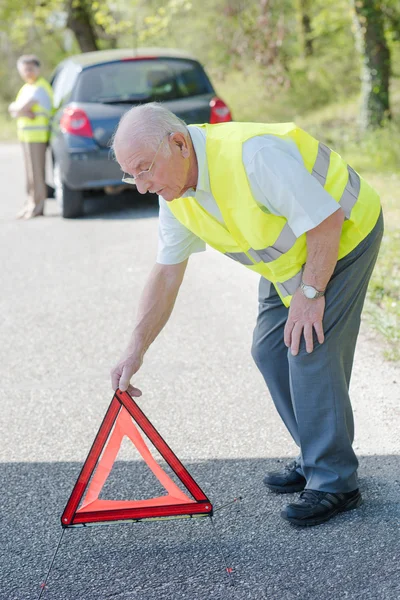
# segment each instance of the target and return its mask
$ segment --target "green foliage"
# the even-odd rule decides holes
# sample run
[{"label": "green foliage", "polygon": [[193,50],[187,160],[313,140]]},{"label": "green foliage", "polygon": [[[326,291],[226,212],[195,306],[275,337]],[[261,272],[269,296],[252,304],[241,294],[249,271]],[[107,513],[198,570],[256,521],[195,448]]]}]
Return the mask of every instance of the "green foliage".
[{"label": "green foliage", "polygon": [[[249,3],[245,0],[204,0],[200,3],[187,0],[107,0],[46,0],[3,0],[0,9],[0,29],[10,30],[9,43],[15,53],[26,50],[36,38],[42,40],[52,38],[64,53],[79,50],[66,33],[70,6],[83,6],[90,11],[90,17],[99,48],[121,46],[164,46],[179,47],[191,51],[220,77],[230,76],[232,70],[243,71],[248,78],[256,71],[262,89],[267,89],[269,98],[277,97],[283,91],[290,89],[291,97],[296,97],[300,107],[299,112],[307,112],[338,99],[354,94],[359,88],[360,61],[354,51],[354,16],[350,0],[255,0]],[[383,0],[379,3],[385,18],[387,36],[394,45],[400,16],[397,0]],[[303,52],[306,41],[312,43],[312,52]],[[48,58],[55,64],[53,51]],[[305,20],[307,24],[306,32],[302,26]]]},{"label": "green foliage", "polygon": [[[53,15],[62,13],[63,9],[63,0],[52,0],[38,3],[34,0],[27,0],[23,2],[22,0],[5,0],[0,6],[0,29],[7,32],[9,41],[16,46],[24,46],[27,41],[31,41],[35,30],[40,32],[45,35],[51,35],[54,30],[55,23]],[[12,22],[12,27],[9,26]]]},{"label": "green foliage", "polygon": [[386,340],[385,357],[391,360],[400,360],[400,264],[398,256],[398,250],[400,246],[400,206],[398,200],[398,191],[400,183],[400,174],[394,174],[383,176],[379,174],[373,174],[367,178],[381,194],[384,209],[385,231],[377,264],[370,283],[365,312],[368,321]]},{"label": "green foliage", "polygon": [[160,41],[171,33],[171,28],[175,27],[175,23],[177,18],[181,19],[191,11],[192,5],[189,0],[169,0],[159,7],[151,14],[147,14],[143,20],[143,25],[138,34],[138,40],[141,45],[146,45],[147,42],[151,42],[156,39]]},{"label": "green foliage", "polygon": [[400,144],[398,143],[400,131],[400,121],[397,119],[392,122],[388,122],[385,127],[380,128],[374,132],[368,132],[357,140],[350,142],[347,146],[347,152],[356,169],[363,170],[367,170],[371,172],[384,172],[388,173],[399,170],[400,162]]}]

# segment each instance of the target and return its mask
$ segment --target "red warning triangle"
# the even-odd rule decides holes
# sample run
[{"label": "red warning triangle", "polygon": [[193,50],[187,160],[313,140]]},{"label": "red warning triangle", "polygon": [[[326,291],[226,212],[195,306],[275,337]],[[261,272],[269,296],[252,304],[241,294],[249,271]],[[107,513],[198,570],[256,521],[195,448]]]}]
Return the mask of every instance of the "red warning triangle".
[{"label": "red warning triangle", "polygon": [[[212,515],[212,505],[203,492],[136,403],[128,393],[117,390],[112,400],[77,480],[61,518],[62,527],[69,527],[117,521],[126,521],[163,518]],[[109,475],[125,435],[129,437],[150,469],[166,490],[166,495],[145,500],[100,500],[99,495]],[[189,498],[174,482],[155,460],[135,423],[140,427],[194,499]]]}]

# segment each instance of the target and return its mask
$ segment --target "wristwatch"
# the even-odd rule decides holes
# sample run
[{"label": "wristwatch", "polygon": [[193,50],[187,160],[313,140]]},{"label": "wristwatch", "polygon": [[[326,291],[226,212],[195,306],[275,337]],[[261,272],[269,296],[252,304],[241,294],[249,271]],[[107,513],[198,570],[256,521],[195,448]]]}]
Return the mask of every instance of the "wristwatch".
[{"label": "wristwatch", "polygon": [[325,290],[321,291],[318,290],[314,287],[310,285],[305,284],[303,281],[301,281],[300,288],[303,294],[306,298],[314,300],[325,295]]}]

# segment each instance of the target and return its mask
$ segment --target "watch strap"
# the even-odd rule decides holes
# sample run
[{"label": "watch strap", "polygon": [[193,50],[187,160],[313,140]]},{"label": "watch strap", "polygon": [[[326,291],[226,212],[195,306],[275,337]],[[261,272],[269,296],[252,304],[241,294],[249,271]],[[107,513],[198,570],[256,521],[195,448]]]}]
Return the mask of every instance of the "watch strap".
[{"label": "watch strap", "polygon": [[322,291],[318,290],[313,286],[309,284],[305,284],[302,279],[301,281],[300,288],[301,288],[303,292],[305,287],[309,287],[315,290],[315,294],[313,297],[308,299],[316,299],[325,295],[325,290]]}]

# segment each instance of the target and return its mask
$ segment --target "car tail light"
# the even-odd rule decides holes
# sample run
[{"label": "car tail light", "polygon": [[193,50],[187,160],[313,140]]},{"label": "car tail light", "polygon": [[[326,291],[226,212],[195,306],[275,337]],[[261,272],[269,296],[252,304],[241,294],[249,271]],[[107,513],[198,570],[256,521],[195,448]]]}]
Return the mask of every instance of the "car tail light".
[{"label": "car tail light", "polygon": [[76,108],[70,107],[65,109],[60,120],[60,128],[63,133],[67,133],[84,137],[93,137],[93,131],[88,117],[84,110]]},{"label": "car tail light", "polygon": [[232,121],[232,116],[230,111],[228,107],[223,100],[215,96],[210,102],[210,106],[211,110],[210,115],[210,124]]}]

